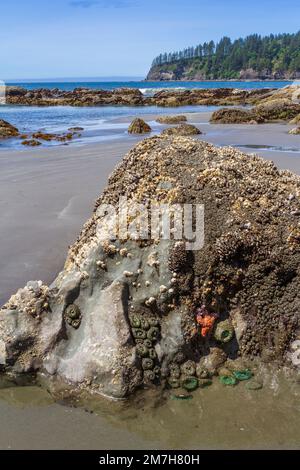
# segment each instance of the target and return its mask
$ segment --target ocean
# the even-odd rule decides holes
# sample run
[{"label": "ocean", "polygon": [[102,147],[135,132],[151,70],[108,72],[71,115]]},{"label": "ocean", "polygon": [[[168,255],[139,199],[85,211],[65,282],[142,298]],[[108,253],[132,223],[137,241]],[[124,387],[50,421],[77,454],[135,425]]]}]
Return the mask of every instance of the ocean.
[{"label": "ocean", "polygon": [[[79,126],[84,128],[81,136],[73,140],[70,145],[79,145],[124,137],[128,126],[118,121],[122,118],[151,114],[165,114],[209,111],[213,111],[217,107],[207,106],[194,106],[171,108],[167,108],[152,106],[134,107],[124,106],[81,107],[61,106],[56,107],[20,106],[8,106],[0,106],[0,118],[9,122],[18,128],[24,134],[40,130],[47,132],[66,132],[70,127]],[[7,81],[6,84],[24,87],[28,89],[47,88],[59,88],[65,90],[72,90],[78,87],[86,87],[98,89],[112,90],[118,88],[129,87],[141,90],[144,95],[150,96],[159,90],[166,89],[221,88],[225,87],[245,89],[266,88],[270,87],[281,88],[291,83],[286,81],[227,81],[171,82],[120,81],[39,81],[25,82]],[[5,139],[0,142],[0,148],[27,149],[21,143],[20,139]],[[43,143],[44,146],[63,145],[54,141],[47,143]],[[149,123],[155,132],[159,126],[154,121]]]},{"label": "ocean", "polygon": [[289,81],[181,81],[154,82],[141,80],[135,81],[131,80],[127,81],[111,81],[107,80],[103,81],[93,81],[89,80],[85,81],[62,81],[56,80],[58,81],[7,81],[6,85],[20,86],[31,90],[39,88],[58,88],[64,90],[70,91],[78,87],[86,87],[96,89],[112,90],[119,88],[128,88],[140,89],[145,94],[151,94],[161,89],[177,88],[178,89],[211,88],[236,88],[245,89],[268,88],[281,88],[293,82]]}]

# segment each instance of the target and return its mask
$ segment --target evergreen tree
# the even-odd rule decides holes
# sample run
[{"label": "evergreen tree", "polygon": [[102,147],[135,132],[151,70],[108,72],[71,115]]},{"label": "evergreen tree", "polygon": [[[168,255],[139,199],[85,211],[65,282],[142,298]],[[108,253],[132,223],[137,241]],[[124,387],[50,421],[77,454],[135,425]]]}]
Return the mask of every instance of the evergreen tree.
[{"label": "evergreen tree", "polygon": [[155,66],[163,66],[167,64],[178,64],[179,69],[182,70],[185,64],[190,62],[197,72],[200,72],[208,78],[236,78],[241,70],[250,69],[260,72],[277,73],[282,74],[285,72],[294,73],[300,71],[300,31],[295,34],[285,34],[271,35],[263,37],[257,34],[250,35],[243,39],[239,38],[232,42],[230,38],[225,36],[216,45],[213,41],[205,42],[194,47],[189,47],[183,50],[169,53],[164,53],[155,58],[152,65]]}]

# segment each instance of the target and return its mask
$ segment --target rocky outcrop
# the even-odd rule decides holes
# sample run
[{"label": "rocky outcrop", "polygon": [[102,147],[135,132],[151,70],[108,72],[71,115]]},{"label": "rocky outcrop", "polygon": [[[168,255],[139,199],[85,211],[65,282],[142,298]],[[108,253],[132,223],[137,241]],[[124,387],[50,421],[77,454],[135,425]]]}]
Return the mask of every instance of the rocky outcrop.
[{"label": "rocky outcrop", "polygon": [[181,124],[181,125],[174,127],[168,128],[163,130],[162,135],[171,136],[180,135],[185,136],[198,135],[203,133],[196,126],[189,124]]},{"label": "rocky outcrop", "polygon": [[275,100],[285,99],[291,101],[295,103],[300,103],[300,88],[299,84],[293,84],[295,85],[291,85],[280,88],[274,91],[271,97],[265,97],[267,98],[261,100],[261,103],[270,101],[271,100]]},{"label": "rocky outcrop", "polygon": [[41,131],[38,131],[32,134],[32,139],[36,139],[49,142],[52,141],[66,142],[72,140],[75,135],[78,135],[78,132],[76,131],[69,132],[61,134],[50,133],[46,133]]},{"label": "rocky outcrop", "polygon": [[[146,79],[148,81],[196,81],[209,80],[213,79],[211,74],[207,74],[204,67],[199,69],[199,63],[193,60],[185,60],[187,61],[176,62],[168,64],[164,64],[151,67]],[[267,69],[258,71],[251,68],[241,69],[234,74],[234,79],[247,80],[294,80],[300,78],[300,72],[279,71],[273,72]],[[227,80],[220,73],[218,79],[222,80]]]},{"label": "rocky outcrop", "polygon": [[63,105],[78,106],[124,105],[126,106],[147,105],[170,106],[193,105],[216,105],[239,104],[254,104],[263,99],[270,97],[277,90],[271,89],[245,90],[228,88],[210,89],[172,90],[172,89],[159,91],[152,97],[146,97],[137,89],[98,90],[89,88],[76,88],[71,91],[57,89],[41,89],[27,90],[22,88],[7,86],[6,101],[9,104],[51,106]]},{"label": "rocky outcrop", "polygon": [[19,135],[19,133],[18,129],[9,123],[4,120],[0,119],[0,139],[12,137],[15,137]]},{"label": "rocky outcrop", "polygon": [[300,114],[299,114],[288,123],[292,124],[300,124]]},{"label": "rocky outcrop", "polygon": [[244,69],[240,70],[239,75],[239,79],[244,80],[292,80],[300,78],[300,72],[279,71],[273,72],[267,69],[262,70],[258,71],[251,68],[247,68],[249,69]]},{"label": "rocky outcrop", "polygon": [[34,147],[42,145],[41,142],[35,139],[23,139],[21,143],[23,144],[21,145],[27,146]]},{"label": "rocky outcrop", "polygon": [[[26,134],[20,135],[20,139],[22,140],[21,144],[25,146],[29,146],[33,147],[42,145],[43,142],[50,142],[54,141],[59,142],[63,142],[63,143],[71,141],[75,136],[79,137],[80,133],[76,130],[70,131],[69,128],[69,132],[60,134],[48,133],[42,131],[38,131],[31,134]],[[76,129],[78,128],[73,128]]]},{"label": "rocky outcrop", "polygon": [[211,121],[213,123],[233,124],[236,123],[257,123],[283,121],[290,121],[296,124],[300,110],[300,103],[298,99],[300,95],[300,87],[296,86],[291,86],[276,91],[270,96],[262,98],[259,103],[251,109],[231,108],[225,108],[217,110],[212,114]]},{"label": "rocky outcrop", "polygon": [[188,121],[185,115],[171,115],[169,116],[161,116],[156,119],[157,122],[161,124],[177,124]]},{"label": "rocky outcrop", "polygon": [[170,89],[157,92],[153,97],[145,98],[145,102],[149,104],[168,107],[195,105],[217,105],[221,106],[239,104],[239,105],[254,104],[265,98],[270,97],[275,90],[269,89],[246,90],[229,88],[216,88],[212,89],[201,89],[179,90]]},{"label": "rocky outcrop", "polygon": [[50,106],[60,105],[81,106],[119,105],[139,105],[143,103],[143,94],[137,89],[129,89],[124,88],[111,91],[103,90],[97,90],[89,88],[76,88],[72,91],[68,91],[57,89],[40,89],[28,90],[21,88],[8,86],[6,90],[6,103],[11,104]]},{"label": "rocky outcrop", "polygon": [[294,118],[299,114],[300,110],[300,104],[292,101],[286,98],[275,98],[277,99],[272,99],[265,102],[256,106],[253,111],[262,121],[288,121]]},{"label": "rocky outcrop", "polygon": [[211,117],[210,121],[211,123],[230,124],[238,124],[253,123],[257,123],[256,119],[258,119],[256,115],[253,111],[236,108],[223,108],[214,112]]},{"label": "rocky outcrop", "polygon": [[[96,203],[94,213],[69,251],[64,269],[49,287],[40,282],[30,282],[7,302],[0,311],[0,372],[13,379],[21,376],[42,378],[44,384],[50,381],[53,391],[62,383],[68,385],[73,394],[87,391],[117,398],[128,396],[138,387],[158,386],[175,388],[182,386],[187,390],[207,385],[213,374],[224,374],[224,364],[229,371],[237,360],[237,367],[257,359],[292,366],[289,354],[292,342],[299,338],[300,240],[299,222],[300,206],[300,178],[289,172],[278,170],[272,162],[228,148],[219,148],[191,138],[157,136],[144,140],[128,153],[109,179],[108,186]],[[204,204],[204,244],[202,249],[187,251],[186,240],[169,240],[156,233],[151,237],[138,237],[134,223],[140,224],[134,204],[149,204],[158,201],[163,204]],[[118,236],[113,229],[116,214],[111,210],[119,207],[121,196],[126,196],[129,210],[125,219],[132,224],[131,236]],[[250,374],[238,369],[239,376]],[[224,383],[233,380],[225,375]]]},{"label": "rocky outcrop", "polygon": [[275,89],[256,89],[248,90],[228,88],[193,89],[185,90],[168,89],[159,91],[150,97],[145,96],[137,89],[98,90],[89,88],[76,88],[72,91],[68,91],[57,89],[42,89],[28,90],[21,88],[8,86],[6,100],[7,104],[50,106],[62,105],[79,106],[92,106],[115,105],[133,106],[140,105],[152,105],[168,107],[173,107],[193,105],[216,105],[220,106],[233,105],[255,105],[265,103],[270,100],[288,99],[295,104],[300,96],[300,86],[289,86],[279,90]]},{"label": "rocky outcrop", "polygon": [[128,129],[128,133],[131,134],[142,134],[149,133],[151,132],[151,128],[143,119],[137,118],[133,120]]},{"label": "rocky outcrop", "polygon": [[299,135],[300,133],[300,127],[296,127],[298,128],[295,128],[289,131],[289,134],[294,135]]}]

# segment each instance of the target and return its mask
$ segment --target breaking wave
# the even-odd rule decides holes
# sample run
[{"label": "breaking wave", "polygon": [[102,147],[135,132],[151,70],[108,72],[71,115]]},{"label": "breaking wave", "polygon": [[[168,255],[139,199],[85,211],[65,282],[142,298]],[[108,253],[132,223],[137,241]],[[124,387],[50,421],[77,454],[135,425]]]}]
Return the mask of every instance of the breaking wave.
[{"label": "breaking wave", "polygon": [[156,93],[160,92],[161,91],[166,91],[171,89],[173,91],[183,91],[187,89],[186,87],[163,87],[161,88],[141,88],[139,89],[141,93],[145,96],[152,96]]}]

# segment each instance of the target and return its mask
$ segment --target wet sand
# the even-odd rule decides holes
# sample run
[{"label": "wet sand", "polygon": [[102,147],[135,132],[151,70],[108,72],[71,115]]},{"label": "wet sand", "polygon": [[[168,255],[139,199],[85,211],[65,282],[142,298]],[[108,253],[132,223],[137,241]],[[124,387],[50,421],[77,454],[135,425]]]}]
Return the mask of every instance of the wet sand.
[{"label": "wet sand", "polygon": [[109,402],[100,398],[95,402],[90,401],[85,404],[85,408],[75,408],[53,403],[45,391],[34,387],[22,387],[0,390],[0,410],[1,422],[6,424],[0,428],[0,449],[190,449],[300,449],[300,411],[299,404],[300,384],[288,383],[281,377],[277,383],[269,376],[267,380],[267,385],[260,391],[248,391],[242,381],[237,387],[224,387],[216,377],[211,387],[194,392],[191,400],[182,401],[174,399],[173,392],[168,392],[165,402],[157,405],[153,396],[147,401],[137,399],[132,403]]},{"label": "wet sand", "polygon": [[[240,389],[223,390],[216,385],[211,390],[199,391],[193,401],[184,403],[170,400],[161,408],[118,411],[112,403],[99,404],[98,412],[92,415],[81,410],[55,404],[36,397],[36,392],[30,390],[29,397],[24,389],[0,391],[0,421],[5,424],[0,431],[0,448],[29,449],[54,448],[58,449],[95,448],[101,449],[174,448],[299,448],[300,437],[299,432],[300,426],[299,404],[287,390],[280,394],[271,389],[246,394]],[[2,216],[0,227],[0,305],[13,293],[31,279],[41,279],[49,284],[63,265],[68,245],[73,242],[93,208],[93,202],[105,186],[108,176],[123,156],[140,137],[83,146],[62,146],[53,148],[22,151],[0,151],[0,212]],[[244,151],[259,154],[274,161],[279,167],[289,169],[300,175],[300,152],[283,150],[291,148],[300,149],[300,137],[286,134],[291,125],[273,124],[255,126],[245,125],[224,126],[208,124],[209,114],[189,114],[189,121],[198,125],[204,133],[200,138],[218,145],[232,145],[242,147]],[[255,150],[253,146],[271,146],[272,150],[268,148]]]},{"label": "wet sand", "polygon": [[[195,137],[206,141],[218,146],[232,146],[237,147],[246,153],[255,153],[269,160],[272,160],[281,169],[287,169],[297,174],[300,174],[300,135],[291,135],[287,132],[297,126],[281,123],[253,125],[247,124],[233,124],[229,125],[219,124],[210,124],[209,120],[211,116],[212,112],[202,112],[200,113],[184,113],[187,117],[189,123],[196,125],[202,131],[202,135]],[[110,122],[129,124],[135,116],[117,118]],[[157,115],[153,114],[148,114],[140,117],[148,122],[155,121]],[[160,130],[171,126],[159,125]],[[166,108],[166,115],[168,115],[168,109]]]},{"label": "wet sand", "polygon": [[83,147],[62,146],[53,148],[24,151],[0,151],[0,212],[1,216],[0,233],[0,306],[19,288],[26,284],[27,280],[36,279],[50,283],[62,268],[68,247],[76,238],[92,210],[94,201],[102,191],[112,170],[132,145],[132,141],[123,141],[108,145],[91,145]]}]

